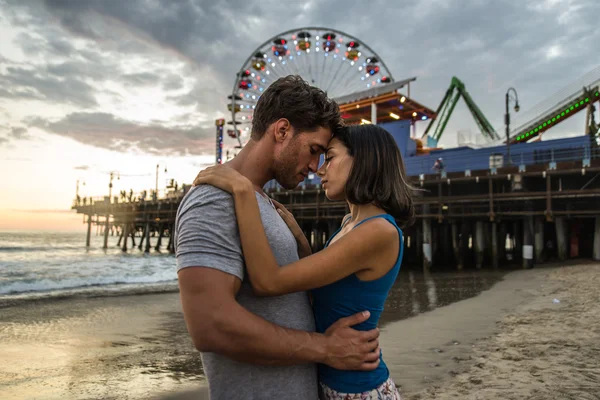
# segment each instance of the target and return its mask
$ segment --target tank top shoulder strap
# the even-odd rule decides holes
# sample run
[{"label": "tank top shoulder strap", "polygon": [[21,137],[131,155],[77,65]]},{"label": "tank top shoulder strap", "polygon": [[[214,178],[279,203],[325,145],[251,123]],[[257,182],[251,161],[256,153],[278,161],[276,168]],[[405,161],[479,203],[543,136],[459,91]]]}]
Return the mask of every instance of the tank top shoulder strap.
[{"label": "tank top shoulder strap", "polygon": [[351,214],[347,214],[343,219],[341,225],[340,224],[340,229],[344,227],[351,219]]},{"label": "tank top shoulder strap", "polygon": [[387,214],[377,214],[379,215],[372,216],[364,219],[354,226],[353,229],[370,220],[377,218],[383,218],[387,220],[397,227],[396,223],[394,219],[391,215]]}]

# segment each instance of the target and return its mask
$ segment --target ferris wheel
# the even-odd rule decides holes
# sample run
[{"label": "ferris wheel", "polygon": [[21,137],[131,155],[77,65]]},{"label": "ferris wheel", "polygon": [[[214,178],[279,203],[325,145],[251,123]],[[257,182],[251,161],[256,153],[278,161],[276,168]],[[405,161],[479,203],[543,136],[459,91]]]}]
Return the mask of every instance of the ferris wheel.
[{"label": "ferris wheel", "polygon": [[394,81],[392,75],[383,61],[366,43],[348,34],[334,29],[319,27],[306,27],[283,32],[269,39],[256,48],[245,61],[237,74],[228,106],[232,119],[229,124],[234,126],[226,132],[231,137],[237,139],[240,149],[243,142],[249,137],[253,111],[260,96],[267,87],[279,78],[288,75],[299,75],[312,85],[320,88],[328,93],[329,97],[334,98],[364,90]]}]

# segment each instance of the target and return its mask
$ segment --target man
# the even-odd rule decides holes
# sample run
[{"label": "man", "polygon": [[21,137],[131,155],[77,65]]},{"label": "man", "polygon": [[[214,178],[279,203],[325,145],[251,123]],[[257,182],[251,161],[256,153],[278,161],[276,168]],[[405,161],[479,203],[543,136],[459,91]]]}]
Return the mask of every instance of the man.
[{"label": "man", "polygon": [[441,158],[440,156],[435,162],[432,168],[436,170],[438,174],[441,174],[444,170],[445,167],[442,156]]},{"label": "man", "polygon": [[[181,300],[187,327],[196,348],[201,352],[212,399],[314,399],[318,397],[316,363],[324,363],[339,369],[373,370],[379,361],[369,362],[373,359],[373,341],[377,341],[379,331],[359,332],[349,327],[368,319],[368,314],[359,314],[339,320],[324,335],[315,333],[314,319],[307,293],[303,292],[268,298],[256,297],[244,273],[244,264],[232,196],[218,189],[204,185],[191,189],[179,207],[176,225],[176,250]],[[317,171],[320,156],[326,149],[333,131],[341,126],[339,107],[324,92],[309,85],[296,75],[277,79],[260,97],[253,115],[251,140],[228,165],[254,182],[264,227],[279,265],[285,265],[298,260],[298,246],[293,235],[261,189],[273,178],[286,189],[293,189],[311,172]]]}]

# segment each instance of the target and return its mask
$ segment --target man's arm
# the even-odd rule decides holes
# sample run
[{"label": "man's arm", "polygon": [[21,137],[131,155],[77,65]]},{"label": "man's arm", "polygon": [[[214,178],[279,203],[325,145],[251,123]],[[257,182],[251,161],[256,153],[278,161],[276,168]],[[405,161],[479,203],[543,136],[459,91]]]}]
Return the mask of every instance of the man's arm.
[{"label": "man's arm", "polygon": [[186,324],[195,346],[199,351],[218,353],[240,361],[266,365],[287,365],[307,363],[325,363],[337,369],[370,370],[376,368],[379,362],[378,330],[363,332],[354,330],[349,327],[368,319],[368,315],[357,314],[340,320],[329,329],[325,335],[280,327],[261,318],[243,308],[235,299],[241,283],[237,277],[215,269],[203,267],[191,267],[183,269],[179,272],[179,281],[181,298]]}]

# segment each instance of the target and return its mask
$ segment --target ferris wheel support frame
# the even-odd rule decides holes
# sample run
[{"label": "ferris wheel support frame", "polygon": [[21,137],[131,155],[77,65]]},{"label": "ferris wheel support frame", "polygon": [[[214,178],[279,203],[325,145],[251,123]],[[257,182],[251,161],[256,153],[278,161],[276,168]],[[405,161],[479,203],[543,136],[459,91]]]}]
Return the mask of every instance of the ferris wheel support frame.
[{"label": "ferris wheel support frame", "polygon": [[[247,63],[253,58],[256,52],[274,40],[282,36],[297,32],[314,30],[331,32],[343,35],[343,36],[352,38],[353,36],[342,31],[325,27],[301,27],[299,28],[291,29],[280,33],[270,38],[259,45],[244,62],[240,70],[236,74],[232,90],[232,107],[231,112],[232,118],[233,132],[235,133],[239,146],[242,146],[240,134],[238,134],[235,115],[236,111],[236,106],[235,99],[238,86],[238,82],[242,72]],[[388,76],[391,82],[395,81],[390,70],[378,54],[364,42],[360,41],[361,44],[376,57],[377,57],[384,68],[389,72]]]}]

